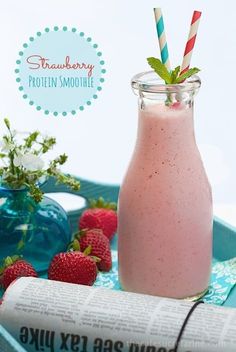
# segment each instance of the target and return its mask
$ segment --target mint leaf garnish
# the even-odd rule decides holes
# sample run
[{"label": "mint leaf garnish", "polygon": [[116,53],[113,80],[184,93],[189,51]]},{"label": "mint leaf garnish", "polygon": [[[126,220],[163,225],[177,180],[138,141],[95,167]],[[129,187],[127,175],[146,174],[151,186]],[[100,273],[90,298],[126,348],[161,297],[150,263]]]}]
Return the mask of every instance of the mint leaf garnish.
[{"label": "mint leaf garnish", "polygon": [[152,69],[164,80],[166,84],[171,84],[171,75],[170,73],[162,62],[158,59],[153,57],[148,57],[147,60]]},{"label": "mint leaf garnish", "polygon": [[175,83],[180,71],[180,66],[177,66],[171,73],[171,82],[172,84]]},{"label": "mint leaf garnish", "polygon": [[182,74],[178,77],[177,76],[175,84],[176,83],[180,83],[184,81],[186,79],[199,72],[201,70],[195,67],[193,68],[191,68],[187,71]]},{"label": "mint leaf garnish", "polygon": [[158,58],[152,57],[148,57],[150,58],[147,58],[148,63],[151,67],[157,74],[161,78],[165,81],[166,84],[177,84],[181,83],[186,80],[186,79],[199,72],[201,70],[196,67],[188,69],[187,71],[182,74],[180,74],[180,66],[177,66],[173,71],[169,72],[164,64]]}]

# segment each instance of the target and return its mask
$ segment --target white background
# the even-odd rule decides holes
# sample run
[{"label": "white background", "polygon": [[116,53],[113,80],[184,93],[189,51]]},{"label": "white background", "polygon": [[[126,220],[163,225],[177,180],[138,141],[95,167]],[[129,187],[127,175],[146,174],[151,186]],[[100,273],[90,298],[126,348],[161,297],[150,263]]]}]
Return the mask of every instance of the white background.
[{"label": "white background", "polygon": [[[0,42],[1,46],[0,65],[0,125],[2,134],[2,121],[5,116],[9,117],[16,129],[27,130],[38,129],[58,137],[57,153],[65,152],[70,156],[65,170],[81,177],[108,183],[120,183],[127,167],[135,142],[137,122],[137,101],[130,88],[130,79],[134,74],[148,69],[146,57],[159,55],[153,12],[153,7],[162,7],[172,67],[180,65],[193,10],[202,10],[202,16],[197,40],[192,60],[192,66],[197,66],[201,68],[202,87],[195,101],[195,127],[197,140],[213,189],[215,204],[235,203],[236,195],[235,131],[236,123],[235,109],[236,103],[235,96],[236,34],[236,6],[233,0],[227,2],[204,0],[193,1],[187,0],[180,1],[166,0],[153,1],[115,0],[65,0],[17,1],[10,0],[0,3]],[[24,42],[37,31],[56,25],[61,26],[76,27],[92,38],[98,44],[106,63],[107,72],[103,90],[94,104],[76,116],[60,117],[47,116],[31,107],[22,98],[15,80],[15,62]]]}]

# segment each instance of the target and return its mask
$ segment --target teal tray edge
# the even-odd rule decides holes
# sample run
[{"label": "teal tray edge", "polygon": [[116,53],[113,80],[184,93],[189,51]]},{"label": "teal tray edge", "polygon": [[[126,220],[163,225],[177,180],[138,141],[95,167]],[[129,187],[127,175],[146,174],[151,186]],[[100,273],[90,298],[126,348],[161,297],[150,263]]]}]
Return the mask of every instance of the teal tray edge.
[{"label": "teal tray edge", "polygon": [[15,339],[1,324],[0,326],[0,351],[3,352],[27,352]]}]

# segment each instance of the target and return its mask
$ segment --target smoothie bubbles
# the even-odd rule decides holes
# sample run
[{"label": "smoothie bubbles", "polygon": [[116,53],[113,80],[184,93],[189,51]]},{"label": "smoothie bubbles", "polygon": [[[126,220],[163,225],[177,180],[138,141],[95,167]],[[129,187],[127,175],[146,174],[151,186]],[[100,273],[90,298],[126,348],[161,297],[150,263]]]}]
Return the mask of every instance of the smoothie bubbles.
[{"label": "smoothie bubbles", "polygon": [[163,18],[160,10],[156,9],[155,14],[162,61],[152,57],[147,59],[153,71],[137,74],[132,80],[132,89],[139,99],[138,108],[139,112],[138,133],[135,149],[121,188],[119,198],[118,221],[119,273],[120,283],[124,290],[174,298],[188,298],[194,300],[204,295],[208,288],[211,270],[212,248],[212,199],[211,190],[196,143],[194,134],[193,113],[194,98],[201,85],[200,78],[194,74],[200,71],[196,68],[189,68],[192,51],[196,37],[196,33],[201,13],[194,11],[189,37],[185,50],[182,66],[171,70],[168,52],[164,32]]}]

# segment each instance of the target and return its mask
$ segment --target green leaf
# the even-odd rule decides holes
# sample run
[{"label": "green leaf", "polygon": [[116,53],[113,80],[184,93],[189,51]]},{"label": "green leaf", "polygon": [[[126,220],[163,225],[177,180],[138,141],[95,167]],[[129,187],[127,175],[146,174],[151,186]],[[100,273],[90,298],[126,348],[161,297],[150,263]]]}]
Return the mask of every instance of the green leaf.
[{"label": "green leaf", "polygon": [[7,156],[6,154],[2,153],[0,153],[0,158],[3,158]]},{"label": "green leaf", "polygon": [[31,133],[30,133],[28,137],[24,139],[25,143],[25,147],[27,148],[31,148],[34,142],[36,142],[38,137],[40,134],[40,132],[39,131],[35,131]]},{"label": "green leaf", "polygon": [[7,257],[3,259],[3,264],[2,269],[5,269],[13,264],[17,261],[21,259],[23,257],[19,255],[14,255],[12,256],[7,256]]},{"label": "green leaf", "polygon": [[8,118],[4,118],[4,122],[8,130],[10,130],[10,122]]},{"label": "green leaf", "polygon": [[18,255],[13,255],[11,258],[13,262],[14,262],[22,258],[22,256]]},{"label": "green leaf", "polygon": [[88,256],[89,255],[90,255],[92,250],[92,246],[90,244],[87,248],[86,246],[86,249],[83,251],[84,255]]},{"label": "green leaf", "polygon": [[25,242],[22,238],[18,243],[17,245],[17,249],[18,251],[22,250],[25,246]]},{"label": "green leaf", "polygon": [[49,150],[53,148],[56,143],[56,139],[53,137],[47,137],[45,138],[44,139],[42,144],[41,142],[42,148],[42,153],[44,154],[48,152]]},{"label": "green leaf", "polygon": [[199,72],[201,70],[195,67],[193,68],[191,68],[187,71],[182,74],[176,79],[176,83],[180,83],[182,82],[193,75]]},{"label": "green leaf", "polygon": [[73,243],[73,247],[72,247],[74,251],[80,251],[80,244],[78,240],[79,239],[74,239]]},{"label": "green leaf", "polygon": [[4,261],[5,267],[11,266],[13,263],[14,262],[10,256],[7,256],[5,259],[5,263]]},{"label": "green leaf", "polygon": [[98,199],[89,199],[89,208],[99,208],[115,210],[116,212],[117,208],[117,204],[114,202],[105,201],[103,197],[99,197]]},{"label": "green leaf", "polygon": [[180,66],[177,66],[171,73],[171,83],[173,84],[175,83],[177,78],[179,74],[180,68]]},{"label": "green leaf", "polygon": [[87,228],[83,228],[85,229],[80,229],[75,236],[75,238],[79,239],[79,240],[86,235],[86,234],[88,230]]},{"label": "green leaf", "polygon": [[37,204],[38,203],[42,200],[43,196],[43,193],[39,187],[39,186],[33,183],[29,183],[29,191],[31,196],[34,200]]},{"label": "green leaf", "polygon": [[163,63],[158,59],[153,57],[148,57],[150,58],[147,58],[148,63],[155,72],[164,80],[166,84],[171,84],[171,75]]}]

